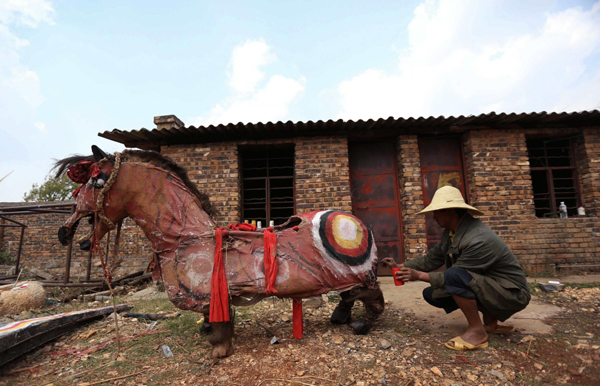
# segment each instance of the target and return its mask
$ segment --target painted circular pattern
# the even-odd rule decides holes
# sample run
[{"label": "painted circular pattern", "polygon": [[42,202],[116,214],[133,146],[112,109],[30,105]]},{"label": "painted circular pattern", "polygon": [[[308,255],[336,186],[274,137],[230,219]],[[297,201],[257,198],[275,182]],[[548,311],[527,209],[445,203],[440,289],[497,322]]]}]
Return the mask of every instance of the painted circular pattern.
[{"label": "painted circular pattern", "polygon": [[348,265],[355,266],[365,263],[370,256],[373,242],[371,234],[361,221],[350,214],[341,212],[329,211],[320,216],[319,232],[323,245],[332,257]]}]

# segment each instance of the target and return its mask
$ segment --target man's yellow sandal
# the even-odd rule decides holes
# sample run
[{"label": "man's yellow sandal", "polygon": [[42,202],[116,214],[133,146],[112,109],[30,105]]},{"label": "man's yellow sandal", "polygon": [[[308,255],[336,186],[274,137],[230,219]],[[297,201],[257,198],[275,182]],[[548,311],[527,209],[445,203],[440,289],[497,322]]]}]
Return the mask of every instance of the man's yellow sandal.
[{"label": "man's yellow sandal", "polygon": [[[459,336],[458,336],[445,343],[445,347],[453,350],[460,351],[467,351],[486,348],[488,347],[488,340],[478,345],[473,345],[465,341]],[[453,345],[450,343],[453,342]]]}]

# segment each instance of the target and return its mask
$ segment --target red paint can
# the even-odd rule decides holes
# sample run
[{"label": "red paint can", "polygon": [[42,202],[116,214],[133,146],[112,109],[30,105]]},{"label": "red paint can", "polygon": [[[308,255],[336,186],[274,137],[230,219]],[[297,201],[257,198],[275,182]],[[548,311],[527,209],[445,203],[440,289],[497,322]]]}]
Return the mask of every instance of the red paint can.
[{"label": "red paint can", "polygon": [[392,268],[392,273],[394,280],[394,282],[396,286],[400,286],[404,285],[404,282],[396,277],[396,273],[399,272],[400,272],[401,268],[397,267],[396,268]]}]

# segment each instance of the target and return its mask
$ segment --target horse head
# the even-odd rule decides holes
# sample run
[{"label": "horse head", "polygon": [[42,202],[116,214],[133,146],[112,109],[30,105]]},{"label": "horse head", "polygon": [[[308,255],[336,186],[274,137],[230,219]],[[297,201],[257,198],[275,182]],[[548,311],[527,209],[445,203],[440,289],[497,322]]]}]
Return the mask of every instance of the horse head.
[{"label": "horse head", "polygon": [[93,240],[99,241],[115,224],[126,217],[126,213],[121,209],[111,204],[111,198],[108,191],[112,188],[108,184],[115,167],[115,157],[108,155],[95,145],[92,146],[93,156],[73,156],[56,162],[55,166],[58,170],[57,175],[58,178],[64,171],[72,181],[83,184],[72,194],[76,199],[75,211],[58,231],[58,237],[61,244],[66,245],[71,243],[79,222],[84,218],[88,218],[93,230],[78,239],[81,249],[87,250],[91,247]]}]

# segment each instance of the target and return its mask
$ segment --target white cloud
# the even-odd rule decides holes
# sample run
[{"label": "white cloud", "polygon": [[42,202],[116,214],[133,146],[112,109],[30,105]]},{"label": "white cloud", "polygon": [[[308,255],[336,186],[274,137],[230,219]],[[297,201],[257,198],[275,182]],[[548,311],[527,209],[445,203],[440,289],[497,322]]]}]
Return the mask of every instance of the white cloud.
[{"label": "white cloud", "polygon": [[229,79],[229,86],[235,91],[239,93],[246,93],[254,91],[257,84],[265,78],[265,73],[261,71],[262,67],[277,60],[276,55],[270,53],[270,48],[265,42],[263,38],[258,40],[247,40],[242,46],[236,46],[233,50],[230,65],[231,70],[228,75]]},{"label": "white cloud", "polygon": [[20,51],[30,44],[16,35],[11,30],[12,25],[20,25],[35,28],[43,23],[52,25],[54,12],[50,3],[43,0],[1,0],[0,5],[0,123],[0,175],[15,170],[3,183],[0,193],[0,201],[21,201],[23,192],[31,187],[32,181],[41,181],[47,172],[47,168],[41,166],[42,162],[33,158],[41,154],[36,154],[31,145],[36,138],[31,137],[46,132],[45,123],[35,120],[37,109],[44,101],[38,75],[21,61]]},{"label": "white cloud", "polygon": [[229,87],[233,93],[223,101],[218,103],[205,114],[191,119],[193,125],[201,125],[274,121],[284,119],[288,114],[290,106],[304,90],[306,82],[304,78],[294,79],[277,74],[270,76],[262,88],[259,88],[266,75],[262,68],[277,59],[263,39],[257,40],[247,40],[243,45],[237,46],[233,49],[230,66],[231,70],[229,74]]},{"label": "white cloud", "polygon": [[36,27],[43,22],[52,25],[54,24],[53,16],[54,14],[54,10],[49,1],[43,0],[3,0],[0,3],[0,23],[5,24],[10,24],[14,23],[21,24],[31,27]]},{"label": "white cloud", "polygon": [[338,87],[341,109],[339,116],[345,119],[359,119],[395,116],[414,116],[476,114],[494,110],[508,112],[594,109],[600,101],[600,76],[596,71],[600,63],[600,1],[587,10],[577,7],[554,13],[547,12],[542,9],[512,10],[504,19],[498,9],[504,6],[510,7],[508,2],[450,1],[427,1],[415,8],[413,21],[408,25],[409,46],[400,53],[398,72],[388,73],[376,68],[367,69],[363,73],[340,83]]},{"label": "white cloud", "polygon": [[46,127],[45,123],[40,121],[36,121],[35,123],[34,121],[34,126],[41,132],[45,132],[47,130]]}]

